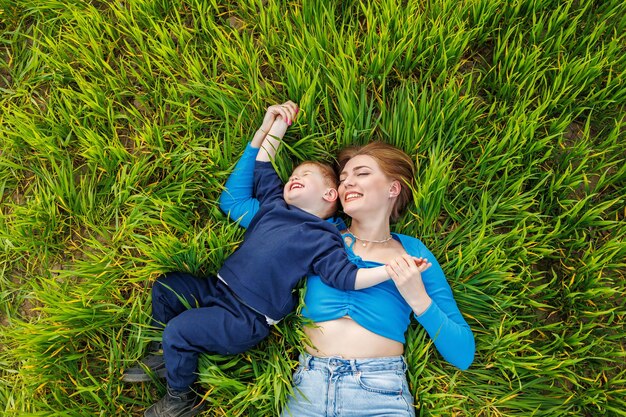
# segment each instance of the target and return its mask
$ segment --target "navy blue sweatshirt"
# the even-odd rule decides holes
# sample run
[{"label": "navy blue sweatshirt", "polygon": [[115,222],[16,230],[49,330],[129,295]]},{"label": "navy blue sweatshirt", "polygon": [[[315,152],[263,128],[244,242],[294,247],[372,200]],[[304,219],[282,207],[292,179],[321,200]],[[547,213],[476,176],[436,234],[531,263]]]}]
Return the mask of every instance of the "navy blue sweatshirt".
[{"label": "navy blue sweatshirt", "polygon": [[260,204],[259,210],[250,222],[241,245],[225,262],[218,274],[237,296],[250,307],[274,320],[279,320],[295,309],[297,301],[293,290],[301,278],[307,275],[319,275],[324,282],[333,287],[343,290],[354,290],[358,267],[349,260],[344,248],[343,239],[334,224],[286,203],[283,198],[283,186],[270,162],[255,162],[254,181],[254,193]]}]

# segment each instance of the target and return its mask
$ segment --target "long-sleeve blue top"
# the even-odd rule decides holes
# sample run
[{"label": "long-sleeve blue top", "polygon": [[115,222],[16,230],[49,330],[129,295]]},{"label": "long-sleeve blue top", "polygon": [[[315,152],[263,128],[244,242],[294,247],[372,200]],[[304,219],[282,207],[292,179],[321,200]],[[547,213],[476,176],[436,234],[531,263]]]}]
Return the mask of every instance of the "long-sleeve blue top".
[{"label": "long-sleeve blue top", "polygon": [[[310,274],[307,279],[307,288],[303,315],[316,322],[322,322],[348,316],[367,329],[384,337],[404,343],[404,336],[409,324],[412,309],[400,294],[392,280],[388,280],[378,285],[360,290],[342,290],[326,285],[318,275]],[[393,233],[393,237],[401,243],[406,252],[413,256],[426,258],[433,264],[422,276],[425,287],[432,300],[430,307],[415,319],[426,329],[437,349],[448,362],[461,369],[467,369],[473,361],[475,350],[474,336],[470,328],[459,311],[442,269],[433,255],[420,240],[406,235]],[[220,197],[220,208],[233,219],[239,221],[242,226],[248,227],[260,206],[253,193],[255,160],[258,149],[248,146],[226,183],[226,189]],[[344,243],[350,261],[359,267],[375,267],[381,264],[362,259],[353,252],[354,239],[348,244]]]}]

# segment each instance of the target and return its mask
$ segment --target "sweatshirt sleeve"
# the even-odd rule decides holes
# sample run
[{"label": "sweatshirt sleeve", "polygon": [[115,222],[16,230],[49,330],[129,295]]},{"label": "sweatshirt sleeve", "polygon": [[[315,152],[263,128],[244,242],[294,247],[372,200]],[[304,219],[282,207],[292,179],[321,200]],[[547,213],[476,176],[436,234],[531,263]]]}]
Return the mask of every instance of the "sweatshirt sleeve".
[{"label": "sweatshirt sleeve", "polygon": [[475,352],[475,341],[472,331],[459,310],[441,267],[431,252],[423,247],[419,256],[425,257],[432,263],[431,267],[421,275],[427,292],[433,301],[428,309],[415,318],[426,330],[438,350],[445,360],[462,370],[467,370],[473,361]]},{"label": "sweatshirt sleeve", "polygon": [[340,290],[355,290],[356,275],[358,271],[358,267],[349,260],[341,239],[338,235],[335,237],[332,231],[326,231],[326,238],[323,243],[320,239],[316,249],[320,252],[312,264],[313,273],[319,275],[324,283]]},{"label": "sweatshirt sleeve", "polygon": [[254,176],[255,161],[259,148],[253,148],[249,142],[241,157],[226,182],[225,187],[219,198],[219,208],[234,221],[239,221],[240,225],[247,228],[250,222],[259,209],[259,201],[253,196]]},{"label": "sweatshirt sleeve", "polygon": [[254,170],[254,187],[253,191],[254,195],[260,204],[266,204],[272,201],[283,197],[283,185],[274,168],[270,162],[255,161]]}]

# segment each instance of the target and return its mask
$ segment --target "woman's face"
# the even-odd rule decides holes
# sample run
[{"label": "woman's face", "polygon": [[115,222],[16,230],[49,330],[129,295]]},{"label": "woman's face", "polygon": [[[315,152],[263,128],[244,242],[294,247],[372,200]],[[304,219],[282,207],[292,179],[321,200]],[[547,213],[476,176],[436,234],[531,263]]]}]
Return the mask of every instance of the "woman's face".
[{"label": "woman's face", "polygon": [[390,198],[390,192],[394,181],[388,178],[381,169],[376,160],[369,156],[365,155],[358,155],[349,160],[341,172],[339,177],[340,183],[338,189],[339,196],[342,207],[345,213],[351,217],[366,215],[371,216],[377,213],[382,213],[388,216],[395,200]]}]

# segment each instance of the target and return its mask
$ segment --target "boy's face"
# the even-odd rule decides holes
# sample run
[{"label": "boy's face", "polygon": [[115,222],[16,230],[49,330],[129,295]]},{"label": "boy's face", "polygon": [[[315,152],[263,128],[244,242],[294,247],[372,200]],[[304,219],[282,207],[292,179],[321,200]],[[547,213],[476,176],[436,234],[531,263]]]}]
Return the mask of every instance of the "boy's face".
[{"label": "boy's face", "polygon": [[285,201],[289,204],[300,208],[307,207],[322,200],[326,192],[333,187],[327,184],[320,168],[313,164],[304,164],[297,167],[292,173],[284,188],[283,194]]}]

